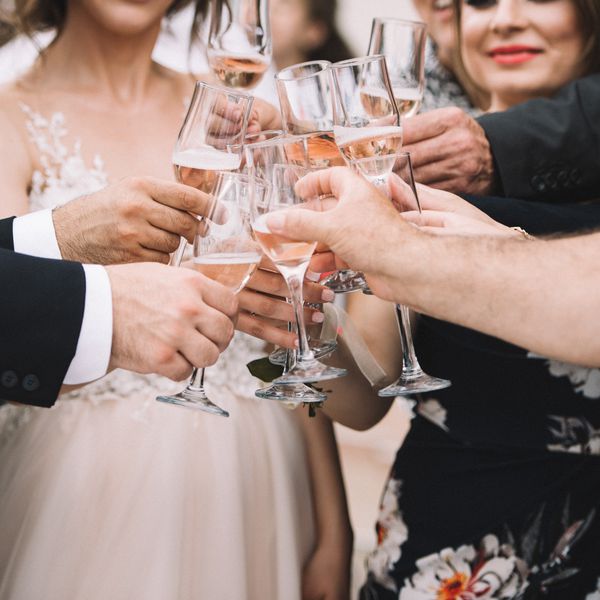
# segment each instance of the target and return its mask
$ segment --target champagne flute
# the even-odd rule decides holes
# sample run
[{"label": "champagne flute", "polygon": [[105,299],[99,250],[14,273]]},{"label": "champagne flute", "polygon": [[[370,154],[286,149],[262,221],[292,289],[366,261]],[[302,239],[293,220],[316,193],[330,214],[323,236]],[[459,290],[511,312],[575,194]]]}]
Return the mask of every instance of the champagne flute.
[{"label": "champagne flute", "polygon": [[340,377],[347,374],[346,370],[327,366],[318,361],[309,347],[305,325],[303,306],[303,283],[310,259],[316,247],[316,242],[296,242],[270,232],[267,223],[267,216],[275,211],[306,205],[307,200],[296,193],[296,183],[310,171],[305,168],[287,164],[277,164],[272,167],[271,194],[267,202],[256,201],[253,205],[256,211],[253,226],[254,233],[265,254],[270,258],[285,279],[289,289],[298,328],[299,346],[295,363],[289,371],[276,379],[273,383],[311,383]]},{"label": "champagne flute", "polygon": [[[254,99],[250,95],[209,85],[203,82],[197,82],[189,107],[173,151],[172,160],[177,181],[211,194],[219,171],[237,171],[241,166],[243,143]],[[188,242],[182,237],[179,247],[172,257],[171,264],[179,267]]]},{"label": "champagne flute", "polygon": [[[272,181],[274,165],[290,164],[312,169],[331,167],[330,160],[343,160],[340,155],[334,142],[328,139],[324,139],[318,134],[284,135],[246,145],[245,150],[245,160],[249,172],[263,180]],[[309,339],[309,344],[316,358],[322,358],[332,353],[337,347],[337,342],[332,340]],[[285,366],[287,359],[287,351],[284,347],[273,351],[269,356],[269,360],[274,364]]]},{"label": "champagne flute", "polygon": [[425,50],[426,44],[426,23],[396,19],[374,18],[368,51],[368,55],[385,55],[388,71],[393,91],[394,98],[399,112],[402,117],[411,117],[417,113],[422,102],[425,84],[424,79]]},{"label": "champagne flute", "polygon": [[[378,392],[380,397],[392,397],[409,394],[424,393],[447,388],[452,383],[448,380],[431,376],[424,372],[419,364],[413,344],[409,308],[403,305],[396,305],[396,314],[402,345],[402,368],[401,375],[395,382]],[[414,197],[416,209],[421,212],[410,156],[409,152],[402,152],[394,155],[394,165],[393,172],[377,187],[388,195],[397,209],[401,211],[411,207],[402,206],[394,200],[390,186],[393,184],[403,186],[408,185]],[[360,175],[382,168],[377,163],[382,160],[379,156],[355,160],[352,166]]]},{"label": "champagne flute", "polygon": [[269,15],[269,0],[229,0],[225,2],[218,0],[211,0],[211,6],[207,57],[211,69],[219,81],[229,88],[250,90],[261,81],[271,62],[271,41]]},{"label": "champagne flute", "polygon": [[[320,166],[336,166],[345,164],[343,157],[335,147],[333,131],[334,122],[333,118],[335,97],[330,61],[311,61],[287,67],[276,74],[276,86],[279,98],[284,129],[289,133],[306,135],[311,141],[313,160],[323,159]],[[344,269],[333,273],[323,280],[324,284],[337,293],[345,293],[363,289],[366,283],[362,275],[348,269]]]},{"label": "champagne flute", "polygon": [[[402,142],[402,131],[399,114],[395,103],[384,56],[378,55],[342,61],[331,66],[337,99],[334,114],[334,132],[336,143],[349,163],[361,158],[376,157],[381,160],[374,161],[367,176],[376,184],[383,183],[394,165],[394,156],[400,149]],[[375,173],[374,166],[380,167],[380,171]]]},{"label": "champagne flute", "polygon": [[[211,214],[201,220],[199,231],[195,238],[193,267],[204,275],[226,286],[236,294],[242,290],[256,269],[262,257],[260,248],[252,234],[249,176],[225,171],[215,173],[214,200]],[[188,386],[180,393],[173,396],[163,395],[157,397],[158,401],[200,410],[228,418],[229,413],[212,402],[208,397],[204,388],[204,379],[205,369],[195,368]],[[256,181],[253,185],[253,197],[266,196],[267,185]]]}]

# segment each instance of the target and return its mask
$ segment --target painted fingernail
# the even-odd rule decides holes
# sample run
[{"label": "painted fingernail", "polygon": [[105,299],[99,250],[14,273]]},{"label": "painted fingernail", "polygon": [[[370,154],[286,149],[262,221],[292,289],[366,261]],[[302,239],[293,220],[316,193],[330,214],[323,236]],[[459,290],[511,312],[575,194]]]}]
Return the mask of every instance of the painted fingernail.
[{"label": "painted fingernail", "polygon": [[320,278],[320,274],[312,271],[311,270],[307,270],[306,275],[306,279],[307,279],[313,282],[318,282]]},{"label": "painted fingernail", "polygon": [[325,318],[323,313],[319,312],[314,312],[312,315],[312,321],[315,323],[323,323],[324,319]]},{"label": "painted fingernail", "polygon": [[325,288],[322,293],[322,300],[325,302],[332,302],[335,298],[335,293],[331,290],[327,288]]}]

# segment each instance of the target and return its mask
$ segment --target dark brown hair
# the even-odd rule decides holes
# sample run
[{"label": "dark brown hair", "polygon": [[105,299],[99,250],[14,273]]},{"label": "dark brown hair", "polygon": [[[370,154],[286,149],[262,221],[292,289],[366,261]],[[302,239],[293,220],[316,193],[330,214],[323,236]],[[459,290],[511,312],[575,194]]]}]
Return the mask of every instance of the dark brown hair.
[{"label": "dark brown hair", "polygon": [[307,52],[306,61],[320,60],[327,60],[332,62],[336,62],[350,58],[353,54],[337,28],[336,21],[336,16],[338,5],[337,0],[305,0],[308,10],[308,15],[310,20],[322,23],[325,26],[327,33],[323,43]]},{"label": "dark brown hair", "polygon": [[[600,72],[600,3],[596,0],[572,0],[578,19],[578,25],[585,43],[580,62],[582,71],[576,77],[585,76],[593,73]],[[454,15],[456,35],[456,41],[453,62],[453,71],[475,104],[482,108],[487,108],[489,104],[489,94],[474,81],[466,70],[461,51],[462,40],[461,19],[463,0],[454,0]]]},{"label": "dark brown hair", "polygon": [[[57,31],[57,38],[61,33],[64,27],[67,15],[67,8],[68,0],[14,0],[14,7],[10,9],[0,9],[0,46],[4,45],[22,33],[30,37],[39,32],[48,31]],[[195,13],[192,31],[192,39],[196,36],[202,20],[208,10],[209,0],[174,0],[167,11],[167,16],[171,16],[183,8],[191,4],[195,4]]]}]

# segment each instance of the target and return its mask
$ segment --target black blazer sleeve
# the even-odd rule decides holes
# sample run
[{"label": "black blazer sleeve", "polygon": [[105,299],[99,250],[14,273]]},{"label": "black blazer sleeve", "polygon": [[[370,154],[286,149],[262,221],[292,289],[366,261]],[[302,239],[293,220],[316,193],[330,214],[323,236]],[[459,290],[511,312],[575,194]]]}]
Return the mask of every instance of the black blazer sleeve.
[{"label": "black blazer sleeve", "polygon": [[600,197],[600,73],[579,80],[565,87],[553,99],[537,99],[524,103],[506,111],[482,116],[479,121],[489,139],[502,192],[507,197],[565,202],[576,200],[596,198]]},{"label": "black blazer sleeve", "polygon": [[[33,405],[49,407],[55,402],[64,378],[75,353],[82,323],[85,300],[85,275],[82,266],[77,263],[36,258],[0,249],[0,401],[16,401]],[[0,232],[4,225],[0,220]]]},{"label": "black blazer sleeve", "polygon": [[14,217],[10,217],[12,218],[0,219],[0,248],[10,250],[14,250],[13,225]]}]

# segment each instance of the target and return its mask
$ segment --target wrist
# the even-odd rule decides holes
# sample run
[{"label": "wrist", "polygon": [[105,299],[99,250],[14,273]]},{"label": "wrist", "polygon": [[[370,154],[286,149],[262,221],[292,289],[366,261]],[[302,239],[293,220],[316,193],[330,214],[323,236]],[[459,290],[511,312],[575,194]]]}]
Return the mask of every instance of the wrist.
[{"label": "wrist", "polygon": [[71,243],[72,236],[69,235],[70,226],[69,221],[69,213],[66,207],[62,206],[52,210],[52,217],[56,238],[61,255],[64,260],[70,260],[84,262],[83,257],[79,256]]}]

